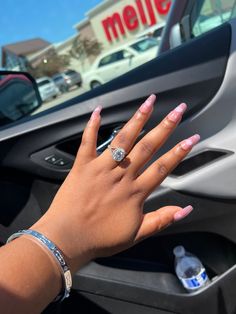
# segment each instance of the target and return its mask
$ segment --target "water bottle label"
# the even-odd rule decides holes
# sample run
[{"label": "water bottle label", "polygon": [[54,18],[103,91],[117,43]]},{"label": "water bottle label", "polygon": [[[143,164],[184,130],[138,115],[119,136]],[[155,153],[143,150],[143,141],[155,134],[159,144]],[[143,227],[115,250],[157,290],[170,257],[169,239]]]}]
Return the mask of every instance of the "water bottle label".
[{"label": "water bottle label", "polygon": [[189,290],[194,290],[199,288],[203,286],[205,286],[204,285],[208,279],[208,277],[206,273],[205,269],[202,269],[200,273],[196,276],[194,276],[190,278],[182,278],[180,279],[184,287]]}]

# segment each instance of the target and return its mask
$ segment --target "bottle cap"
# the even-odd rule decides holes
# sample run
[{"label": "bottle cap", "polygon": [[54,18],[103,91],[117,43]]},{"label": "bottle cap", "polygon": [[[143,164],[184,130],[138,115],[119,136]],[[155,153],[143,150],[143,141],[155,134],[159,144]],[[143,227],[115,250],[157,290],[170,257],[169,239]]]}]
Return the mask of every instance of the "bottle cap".
[{"label": "bottle cap", "polygon": [[185,248],[182,246],[178,246],[174,248],[173,252],[176,257],[181,257],[185,255]]}]

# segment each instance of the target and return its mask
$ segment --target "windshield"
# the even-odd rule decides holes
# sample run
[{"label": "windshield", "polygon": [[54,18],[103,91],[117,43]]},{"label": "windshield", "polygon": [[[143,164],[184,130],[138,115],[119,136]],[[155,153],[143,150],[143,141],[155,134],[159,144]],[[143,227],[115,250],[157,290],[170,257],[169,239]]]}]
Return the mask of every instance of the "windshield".
[{"label": "windshield", "polygon": [[158,41],[154,39],[145,39],[143,40],[138,42],[130,46],[134,49],[139,52],[144,52],[154,47],[157,47],[158,45]]},{"label": "windshield", "polygon": [[[49,80],[40,80],[45,76],[53,79],[58,90],[54,94],[39,90],[43,103],[34,113],[54,107],[102,85],[157,57],[158,49],[158,40],[170,9],[172,1],[168,0],[157,0],[153,1],[139,0],[93,0],[87,1],[69,0],[43,0],[39,1],[31,0],[18,1],[14,0],[10,0],[1,2],[1,12],[4,12],[0,20],[1,33],[0,37],[1,63],[0,67],[6,70],[21,71],[29,72],[37,81],[38,87],[50,84]],[[130,47],[139,53],[132,54]],[[145,58],[140,57],[144,51],[146,53]]]}]

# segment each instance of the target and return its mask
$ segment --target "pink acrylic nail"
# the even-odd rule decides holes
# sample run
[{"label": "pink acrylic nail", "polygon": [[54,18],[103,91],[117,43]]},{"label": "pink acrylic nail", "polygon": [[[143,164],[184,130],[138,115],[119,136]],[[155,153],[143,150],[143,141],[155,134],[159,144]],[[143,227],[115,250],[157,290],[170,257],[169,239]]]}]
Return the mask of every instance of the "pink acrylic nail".
[{"label": "pink acrylic nail", "polygon": [[174,214],[174,221],[178,221],[183,219],[187,216],[193,211],[193,207],[190,205],[188,206],[184,208],[183,208]]},{"label": "pink acrylic nail", "polygon": [[180,120],[187,108],[187,105],[184,103],[183,103],[178,106],[172,111],[167,115],[169,116],[167,116],[169,120],[175,123],[176,123]]},{"label": "pink acrylic nail", "polygon": [[90,120],[92,120],[92,121],[98,118],[96,117],[99,117],[102,109],[102,106],[99,106],[95,108],[91,116]]},{"label": "pink acrylic nail", "polygon": [[190,149],[200,141],[200,135],[198,134],[196,134],[191,137],[185,140],[180,144],[182,148],[182,149],[187,150],[189,150]]},{"label": "pink acrylic nail", "polygon": [[139,109],[140,112],[143,113],[149,113],[153,107],[154,103],[156,99],[156,96],[153,94],[149,96],[147,100],[143,103]]}]

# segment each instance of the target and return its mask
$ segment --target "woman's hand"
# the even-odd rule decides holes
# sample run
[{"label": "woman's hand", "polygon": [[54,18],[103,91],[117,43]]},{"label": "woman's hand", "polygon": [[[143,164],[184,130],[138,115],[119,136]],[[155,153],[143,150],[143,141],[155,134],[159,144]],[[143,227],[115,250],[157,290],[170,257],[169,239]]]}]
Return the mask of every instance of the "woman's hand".
[{"label": "woman's hand", "polygon": [[113,160],[111,153],[108,149],[97,157],[96,151],[97,135],[100,124],[100,107],[95,109],[85,129],[82,140],[73,168],[62,185],[48,211],[32,228],[44,234],[59,246],[65,255],[73,271],[75,271],[85,263],[96,257],[111,255],[132,246],[136,243],[166,227],[170,224],[187,216],[193,208],[189,206],[183,209],[176,206],[167,206],[147,214],[143,214],[143,205],[145,200],[150,194],[180,162],[200,139],[199,135],[195,135],[177,145],[142,172],[144,166],[167,139],[181,120],[183,114],[187,107],[185,104],[181,104],[173,111],[158,125],[146,135],[134,146],[136,139],[153,111],[153,106],[156,99],[155,95],[151,95],[127,123],[112,142],[111,146],[123,148],[127,153],[126,159],[119,163]]}]

